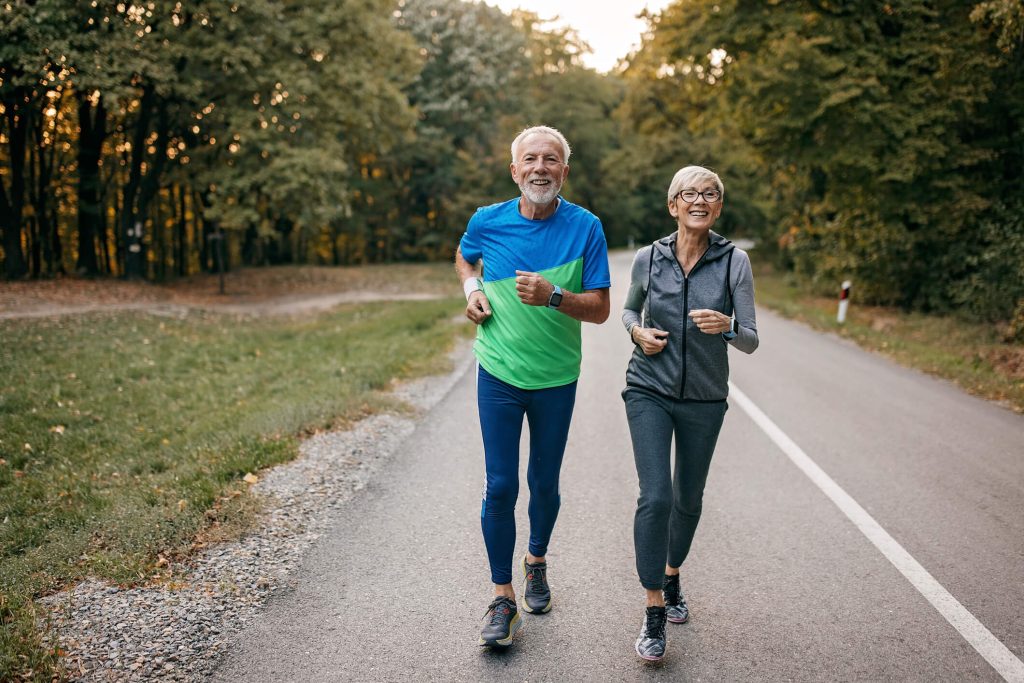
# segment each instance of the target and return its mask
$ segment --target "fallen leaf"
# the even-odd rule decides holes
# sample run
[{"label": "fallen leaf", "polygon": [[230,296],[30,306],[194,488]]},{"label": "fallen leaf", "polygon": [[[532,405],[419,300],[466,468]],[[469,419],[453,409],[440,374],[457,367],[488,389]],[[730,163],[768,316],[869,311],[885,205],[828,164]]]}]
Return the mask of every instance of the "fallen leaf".
[{"label": "fallen leaf", "polygon": [[187,508],[188,504],[188,501],[184,499],[180,499],[177,504],[179,511],[183,511]]},{"label": "fallen leaf", "polygon": [[168,566],[169,562],[166,557],[162,556],[164,555],[159,555],[158,557],[157,566],[160,567]]},{"label": "fallen leaf", "polygon": [[32,444],[26,443],[24,445],[24,450],[27,451],[32,451],[33,449],[31,445]]},{"label": "fallen leaf", "polygon": [[247,473],[243,478],[244,481],[249,484],[255,484],[260,480],[257,476],[251,473]]},{"label": "fallen leaf", "polygon": [[65,426],[61,425],[55,425],[50,428],[50,432],[55,433],[61,435],[65,432]]}]

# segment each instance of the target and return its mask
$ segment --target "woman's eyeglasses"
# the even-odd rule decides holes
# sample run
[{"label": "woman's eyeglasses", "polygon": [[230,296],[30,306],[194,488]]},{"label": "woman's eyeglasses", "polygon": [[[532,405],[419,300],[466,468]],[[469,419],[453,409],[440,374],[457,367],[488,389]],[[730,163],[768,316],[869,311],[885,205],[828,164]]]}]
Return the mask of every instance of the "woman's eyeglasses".
[{"label": "woman's eyeglasses", "polygon": [[698,197],[703,197],[706,202],[711,203],[715,203],[721,199],[721,193],[715,189],[711,189],[700,192],[688,188],[677,193],[676,197],[681,197],[686,203],[694,203]]}]

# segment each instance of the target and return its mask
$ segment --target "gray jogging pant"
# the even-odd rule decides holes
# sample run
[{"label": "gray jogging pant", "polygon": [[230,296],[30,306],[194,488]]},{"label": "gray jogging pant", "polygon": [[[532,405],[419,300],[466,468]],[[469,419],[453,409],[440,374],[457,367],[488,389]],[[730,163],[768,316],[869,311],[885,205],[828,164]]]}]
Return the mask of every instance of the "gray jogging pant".
[{"label": "gray jogging pant", "polygon": [[[642,585],[647,589],[663,588],[665,565],[680,567],[687,556],[701,515],[703,492],[712,457],[727,407],[727,402],[701,402],[673,400],[636,387],[627,387],[622,393],[627,413],[640,489],[634,521],[634,537],[637,571]],[[671,468],[671,443],[674,432],[676,439],[676,454],[674,477]]]}]

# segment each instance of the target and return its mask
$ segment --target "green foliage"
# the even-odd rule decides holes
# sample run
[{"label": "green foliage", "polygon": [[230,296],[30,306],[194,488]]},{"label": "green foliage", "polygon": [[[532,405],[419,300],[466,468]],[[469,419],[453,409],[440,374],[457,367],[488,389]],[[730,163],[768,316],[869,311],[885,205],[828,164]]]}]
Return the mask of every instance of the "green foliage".
[{"label": "green foliage", "polygon": [[422,69],[404,91],[418,115],[414,137],[379,162],[382,180],[369,190],[375,200],[365,211],[378,211],[382,199],[395,209],[388,228],[397,234],[395,257],[450,259],[469,214],[478,206],[494,202],[512,189],[507,176],[499,179],[503,165],[497,147],[507,128],[507,121],[516,113],[529,65],[525,55],[526,41],[507,15],[489,5],[458,0],[412,0],[402,3],[394,22],[416,42]]},{"label": "green foliage", "polygon": [[998,38],[997,43],[1000,49],[1007,52],[1019,50],[1024,43],[1024,0],[987,0],[976,4],[971,13],[971,19],[978,22],[990,24],[998,30]]},{"label": "green foliage", "polygon": [[[245,3],[173,2],[87,4],[51,0],[37,3],[13,2],[0,7],[0,109],[0,142],[17,142],[0,146],[0,180],[0,221],[9,273],[27,241],[33,274],[66,269],[74,254],[59,247],[77,235],[73,202],[63,214],[49,196],[74,193],[80,155],[68,154],[52,170],[26,162],[78,149],[101,157],[100,207],[95,207],[99,242],[87,240],[79,248],[97,252],[107,273],[160,273],[169,261],[183,274],[191,271],[193,248],[207,267],[213,262],[207,236],[219,226],[252,257],[270,258],[258,241],[307,242],[327,227],[334,236],[345,227],[364,156],[378,154],[403,140],[414,120],[402,88],[416,75],[412,42],[391,24],[392,2],[369,0],[350,2],[259,0]],[[109,117],[86,149],[82,115],[103,108]],[[297,258],[300,248],[274,250]],[[50,183],[58,192],[35,193]],[[58,249],[42,258],[40,246]],[[51,213],[48,224],[37,217]],[[56,113],[47,108],[55,97]]]},{"label": "green foliage", "polygon": [[[841,280],[850,278],[866,300],[925,310],[963,310],[983,319],[1006,319],[1017,306],[1019,223],[1005,207],[1018,204],[1022,109],[1019,54],[1006,47],[1020,2],[985,2],[974,8],[961,2],[874,2],[856,5],[798,1],[771,3],[709,0],[671,4],[652,24],[652,33],[626,74],[630,88],[622,112],[648,152],[673,142],[689,163],[701,163],[702,142],[709,159],[723,159],[728,217],[738,193],[745,222],[769,244],[781,248],[780,258],[819,291],[833,293]],[[995,265],[1000,254],[1009,256],[1009,265]],[[735,174],[740,193],[728,191]]]},{"label": "green foliage", "polygon": [[[541,122],[561,129],[575,148],[565,195],[601,216],[610,243],[647,242],[675,229],[664,207],[663,191],[678,167],[697,163],[717,170],[726,181],[726,209],[717,230],[731,237],[755,237],[763,250],[821,292],[850,277],[869,300],[919,310],[962,310],[985,320],[1008,320],[1019,306],[1019,285],[998,255],[1018,255],[1019,173],[1024,164],[1024,4],[1022,0],[821,2],[817,0],[679,0],[652,16],[642,47],[614,74],[599,75],[581,65],[587,46],[574,32],[524,10],[507,14],[483,3],[454,0],[357,0],[353,2],[262,0],[239,4],[161,0],[146,5],[23,0],[0,5],[0,242],[8,277],[57,274],[75,260],[86,271],[163,277],[216,266],[214,247],[225,243],[231,263],[350,263],[448,259],[474,209],[516,194],[507,172],[509,142],[520,129]],[[78,124],[105,113],[93,136]]]}]

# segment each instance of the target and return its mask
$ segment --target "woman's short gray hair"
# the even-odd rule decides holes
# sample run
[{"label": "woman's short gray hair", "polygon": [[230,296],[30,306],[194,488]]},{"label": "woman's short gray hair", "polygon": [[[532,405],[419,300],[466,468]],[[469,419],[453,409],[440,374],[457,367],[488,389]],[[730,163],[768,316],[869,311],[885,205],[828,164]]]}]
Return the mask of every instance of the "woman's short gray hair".
[{"label": "woman's short gray hair", "polygon": [[524,140],[529,136],[535,134],[545,134],[557,139],[563,150],[563,156],[562,163],[567,164],[571,153],[571,149],[566,139],[562,133],[556,129],[546,126],[533,126],[525,129],[517,135],[511,145],[512,163],[517,162],[517,151],[520,144]]},{"label": "woman's short gray hair", "polygon": [[672,202],[674,197],[682,190],[688,187],[696,187],[697,185],[709,180],[713,182],[724,199],[724,185],[719,176],[714,172],[701,166],[688,166],[678,170],[674,176],[668,189],[667,198],[668,203]]}]

